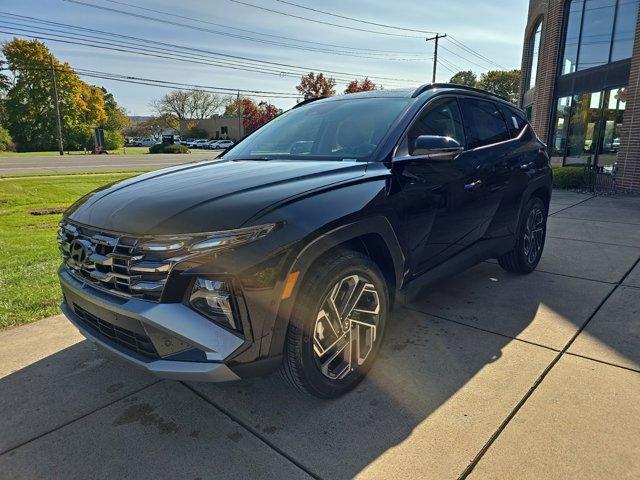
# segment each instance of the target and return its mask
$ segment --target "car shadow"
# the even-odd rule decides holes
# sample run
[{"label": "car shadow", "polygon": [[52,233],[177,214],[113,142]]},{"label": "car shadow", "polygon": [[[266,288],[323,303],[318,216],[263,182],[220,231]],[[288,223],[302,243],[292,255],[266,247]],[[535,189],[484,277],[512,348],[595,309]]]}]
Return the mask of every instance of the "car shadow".
[{"label": "car shadow", "polygon": [[[483,264],[421,293],[416,301],[393,312],[378,359],[368,377],[355,390],[337,400],[325,401],[296,393],[276,375],[226,384],[187,384],[223,412],[313,474],[325,478],[350,478],[376,467],[375,477],[438,471],[442,477],[457,477],[557,352],[544,345],[547,340],[531,323],[539,323],[543,331],[559,322],[565,326],[555,334],[568,339],[581,326],[609,291],[600,284],[538,273],[523,278],[503,273],[497,265]],[[0,451],[6,451],[152,384],[156,380],[110,358],[85,340],[0,379]],[[136,454],[147,463],[171,454],[171,449],[148,449],[141,443]],[[109,450],[101,436],[87,432],[87,441],[95,450]],[[108,472],[108,463],[126,460],[104,456],[85,460],[102,463],[97,472]],[[407,455],[404,461],[383,462],[391,451]],[[190,423],[198,419],[180,418],[185,412],[173,412],[176,423]],[[50,462],[44,454],[29,459],[33,462]],[[506,295],[497,309],[495,295]],[[485,320],[493,315],[503,315],[489,324]],[[528,332],[524,342],[512,339]],[[533,345],[537,334],[543,346]],[[224,467],[224,452],[220,452],[220,465]],[[544,320],[549,311],[556,317]]]}]

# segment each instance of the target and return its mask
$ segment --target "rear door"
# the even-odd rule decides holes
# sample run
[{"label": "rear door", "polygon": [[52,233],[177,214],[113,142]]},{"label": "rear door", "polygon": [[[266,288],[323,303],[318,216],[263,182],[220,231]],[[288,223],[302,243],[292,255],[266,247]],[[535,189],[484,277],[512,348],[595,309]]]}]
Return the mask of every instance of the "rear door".
[{"label": "rear door", "polygon": [[511,153],[513,146],[511,142],[511,135],[504,117],[495,101],[474,97],[463,97],[461,101],[468,150],[464,153],[469,162],[473,163],[477,171],[477,182],[480,182],[482,194],[478,200],[481,204],[478,209],[478,214],[482,216],[482,225],[478,234],[478,239],[486,236],[507,191],[511,182],[513,161]]}]

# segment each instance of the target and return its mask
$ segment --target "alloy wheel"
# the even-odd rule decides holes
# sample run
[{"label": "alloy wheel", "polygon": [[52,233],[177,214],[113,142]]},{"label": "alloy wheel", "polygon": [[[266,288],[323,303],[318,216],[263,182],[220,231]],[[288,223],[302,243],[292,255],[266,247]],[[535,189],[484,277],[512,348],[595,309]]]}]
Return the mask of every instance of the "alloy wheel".
[{"label": "alloy wheel", "polygon": [[534,264],[541,252],[544,244],[544,213],[540,208],[536,207],[530,211],[525,224],[524,239],[523,246],[525,258],[529,264]]},{"label": "alloy wheel", "polygon": [[374,284],[364,276],[355,274],[344,278],[336,283],[323,300],[314,325],[313,338],[314,357],[323,375],[332,380],[341,380],[364,363],[373,350],[378,338],[377,331],[380,312],[380,298]]}]

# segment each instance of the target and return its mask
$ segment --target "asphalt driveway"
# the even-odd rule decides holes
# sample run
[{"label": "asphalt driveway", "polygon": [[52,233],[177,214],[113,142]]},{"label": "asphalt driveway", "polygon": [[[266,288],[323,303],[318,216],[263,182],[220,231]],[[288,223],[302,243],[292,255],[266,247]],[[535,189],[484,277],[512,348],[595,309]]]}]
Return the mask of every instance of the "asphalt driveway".
[{"label": "asphalt driveway", "polygon": [[425,292],[412,304],[395,312],[380,356],[369,377],[354,392],[330,402],[298,395],[275,377],[218,385],[161,381],[131,369],[85,341],[61,316],[0,333],[0,478],[23,479],[202,478],[463,478],[640,478],[640,202],[640,198],[624,197],[610,198],[554,192],[546,252],[537,272],[523,277],[506,274],[493,262],[486,262]]}]

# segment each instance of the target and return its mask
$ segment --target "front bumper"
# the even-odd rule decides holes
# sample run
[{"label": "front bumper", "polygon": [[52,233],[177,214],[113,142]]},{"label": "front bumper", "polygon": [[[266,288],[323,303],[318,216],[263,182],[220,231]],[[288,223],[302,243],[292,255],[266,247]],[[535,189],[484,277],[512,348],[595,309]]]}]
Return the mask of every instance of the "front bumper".
[{"label": "front bumper", "polygon": [[[185,305],[176,303],[164,304],[135,299],[123,299],[101,292],[71,276],[65,269],[61,268],[58,273],[65,300],[61,307],[63,312],[83,336],[130,363],[156,376],[178,380],[218,382],[240,379],[223,361],[243,345],[243,339],[210,321]],[[129,334],[136,335],[135,330],[143,333],[154,351],[153,359],[125,346],[124,342],[118,342],[118,336],[129,338]],[[109,336],[86,322],[87,315],[95,321],[117,331],[116,335]],[[185,361],[185,357],[197,358],[202,361]]]}]

